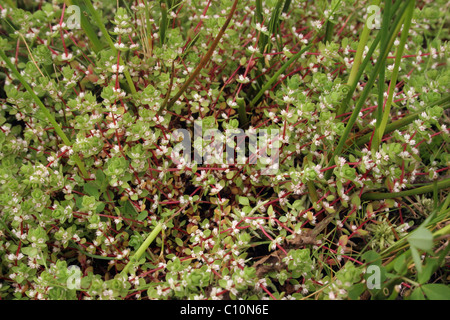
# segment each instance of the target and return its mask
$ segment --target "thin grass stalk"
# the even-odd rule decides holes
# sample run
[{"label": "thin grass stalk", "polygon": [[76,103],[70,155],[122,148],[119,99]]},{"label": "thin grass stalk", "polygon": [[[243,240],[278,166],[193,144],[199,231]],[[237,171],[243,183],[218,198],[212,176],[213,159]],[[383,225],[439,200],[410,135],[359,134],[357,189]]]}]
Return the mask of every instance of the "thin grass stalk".
[{"label": "thin grass stalk", "polygon": [[286,0],[284,5],[283,8],[282,12],[285,13],[287,13],[291,4],[292,1],[290,0]]},{"label": "thin grass stalk", "polygon": [[312,47],[312,42],[297,53],[292,56],[276,73],[272,76],[260,90],[252,100],[250,104],[254,106],[263,95],[266,90],[270,89],[273,84],[285,70],[301,56],[301,55]]},{"label": "thin grass stalk", "polygon": [[[347,83],[347,85],[351,86],[352,85],[356,82],[358,81],[357,74],[362,60],[362,56],[367,42],[368,40],[371,29],[369,29],[368,24],[368,20],[365,25],[361,34],[357,49],[357,51],[355,55],[352,67]],[[370,5],[379,5],[381,1],[382,0],[373,0]]]},{"label": "thin grass stalk", "polygon": [[[385,129],[385,134],[392,132],[401,128],[402,127],[411,123],[418,118],[421,113],[426,109],[438,105],[443,105],[444,110],[450,108],[450,104],[444,104],[450,101],[450,95],[440,100],[435,102],[424,108],[407,116],[406,116],[399,120],[397,120],[387,125]],[[372,133],[369,133],[356,140],[355,144],[358,146],[361,146],[369,142],[372,136]],[[351,141],[347,141],[347,145],[351,145]]]},{"label": "thin grass stalk", "polygon": [[408,190],[397,192],[388,192],[384,193],[378,192],[371,192],[362,194],[361,200],[379,200],[397,198],[433,192],[435,187],[439,190],[444,189],[450,187],[450,178],[437,182],[436,186],[434,182],[424,186]]},{"label": "thin grass stalk", "polygon": [[385,70],[386,64],[384,63],[380,71],[378,82],[378,98],[377,102],[376,119],[376,126],[380,126],[382,118],[383,114],[384,99],[385,77]]},{"label": "thin grass stalk", "polygon": [[[96,33],[93,28],[86,16],[84,14],[80,14],[80,21],[81,27],[87,36],[92,45],[92,48],[95,53],[98,53],[102,48],[102,44]],[[66,5],[68,6],[72,5],[76,5],[80,7],[79,1],[77,0],[65,0]]]},{"label": "thin grass stalk", "polygon": [[[97,10],[93,7],[91,0],[83,0],[86,5],[88,10],[94,19],[101,31],[103,36],[104,36],[113,52],[117,54],[119,52],[118,51],[115,47],[114,43],[111,38],[108,32],[99,15]],[[124,70],[123,74],[124,73],[127,83],[132,94],[134,94],[137,92],[131,77],[128,71]],[[124,66],[124,63],[122,59],[122,57],[119,58],[119,63]]]},{"label": "thin grass stalk", "polygon": [[333,34],[334,27],[334,23],[330,21],[327,21],[325,31],[324,43],[331,42]]},{"label": "thin grass stalk", "polygon": [[[262,6],[262,0],[256,0],[255,3],[256,1],[255,13],[256,21],[262,25],[264,20],[264,17],[262,11],[263,11]],[[261,33],[259,37],[259,41],[258,43],[260,50],[261,53],[264,53],[267,43],[268,39],[268,36],[262,33]]]},{"label": "thin grass stalk", "polygon": [[[393,39],[395,38],[396,32],[400,25],[401,19],[400,19],[398,27],[392,29],[390,39],[391,39],[390,43],[386,46],[384,51],[380,53],[380,57],[377,61],[373,70],[355,107],[353,111],[341,137],[330,159],[330,163],[327,165],[331,166],[335,164],[335,157],[340,155],[346,143],[347,138],[350,133],[352,129],[354,124],[359,116],[359,113],[368,96],[369,93],[372,88],[376,78],[380,71],[380,69],[387,57],[393,43]],[[333,170],[328,170],[325,174],[325,179],[330,179]]]},{"label": "thin grass stalk", "polygon": [[150,9],[148,5],[148,0],[145,0],[144,2],[145,6],[145,10],[146,28],[146,37],[148,45],[149,51],[149,57],[150,55],[151,57],[153,48],[152,47],[153,45],[151,31],[150,13]]},{"label": "thin grass stalk", "polygon": [[160,43],[161,47],[164,45],[166,36],[166,32],[168,23],[167,14],[167,6],[163,1],[160,5],[161,9],[161,15],[159,32],[160,34]]},{"label": "thin grass stalk", "polygon": [[[360,66],[354,71],[357,72],[356,78],[355,76],[356,81],[352,81],[350,85],[346,84],[349,86],[349,91],[338,109],[337,114],[340,115],[346,112],[349,103],[357,86],[358,82],[362,75],[372,55],[375,50],[381,39],[386,39],[388,35],[386,35],[381,32],[379,32],[372,43],[366,56]],[[406,8],[406,3],[399,10],[399,14],[394,21],[392,25],[397,26],[398,31],[401,25],[398,22],[402,19],[402,14]],[[402,2],[403,1],[397,1],[391,11],[389,20],[393,17],[395,13],[398,9]],[[394,42],[394,38],[393,37],[390,42]],[[395,38],[396,33],[396,32],[393,33]],[[351,72],[353,72],[353,64]],[[350,81],[347,82],[350,83]]]},{"label": "thin grass stalk", "polygon": [[[57,134],[61,139],[66,146],[71,146],[72,144],[68,137],[65,134],[62,129],[49,110],[45,106],[39,98],[34,92],[30,85],[26,81],[15,67],[8,58],[2,49],[0,49],[0,56],[5,62],[8,67],[25,88],[26,90],[31,96],[40,109],[52,125],[54,129]],[[89,178],[89,175],[85,168],[83,163],[80,159],[76,153],[72,157],[85,178]]]},{"label": "thin grass stalk", "polygon": [[[376,115],[376,127],[380,125],[382,120],[384,103],[385,74],[386,62],[384,62],[381,68],[378,81],[378,95]],[[382,24],[381,32],[382,38],[386,37],[388,30],[388,20],[391,1],[385,1],[385,5]],[[382,51],[386,43],[382,41],[381,46]],[[374,137],[374,138],[376,142],[376,137]]]},{"label": "thin grass stalk", "polygon": [[[282,12],[282,7],[284,0],[278,0],[278,1],[273,11],[269,22],[269,26],[268,30],[269,30],[270,37],[276,33],[279,27],[280,23],[280,16]],[[267,49],[267,52],[271,50],[271,44],[269,41]]]},{"label": "thin grass stalk", "polygon": [[392,72],[388,96],[384,109],[383,113],[383,117],[380,125],[376,127],[374,136],[376,140],[372,144],[371,149],[374,151],[378,149],[379,145],[384,134],[385,129],[389,118],[391,106],[398,76],[401,61],[405,45],[408,37],[415,5],[415,0],[409,0],[408,7],[406,11],[405,19],[402,32],[399,46],[397,47],[397,51],[395,61],[394,68]]},{"label": "thin grass stalk", "polygon": [[[376,118],[376,125],[380,125],[383,109],[384,101],[385,73],[386,63],[384,62],[381,68],[378,81],[378,104]],[[385,2],[384,12],[383,16],[382,25],[380,33],[382,38],[386,38],[388,33],[389,21],[391,2],[390,0]],[[386,43],[382,41],[381,46],[381,50],[383,50]]]},{"label": "thin grass stalk", "polygon": [[132,264],[138,261],[142,256],[150,245],[162,230],[163,228],[163,223],[160,222],[148,236],[135,253],[131,258],[128,263],[121,272],[121,275],[127,275]]}]

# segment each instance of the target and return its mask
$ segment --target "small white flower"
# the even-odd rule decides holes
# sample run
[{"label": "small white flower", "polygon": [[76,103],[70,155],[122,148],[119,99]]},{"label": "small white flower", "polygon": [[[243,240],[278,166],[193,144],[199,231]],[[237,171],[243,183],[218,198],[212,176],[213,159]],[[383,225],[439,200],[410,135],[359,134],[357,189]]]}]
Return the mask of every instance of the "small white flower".
[{"label": "small white flower", "polygon": [[249,83],[250,81],[250,79],[246,76],[244,77],[241,73],[237,79],[238,82],[244,84]]}]

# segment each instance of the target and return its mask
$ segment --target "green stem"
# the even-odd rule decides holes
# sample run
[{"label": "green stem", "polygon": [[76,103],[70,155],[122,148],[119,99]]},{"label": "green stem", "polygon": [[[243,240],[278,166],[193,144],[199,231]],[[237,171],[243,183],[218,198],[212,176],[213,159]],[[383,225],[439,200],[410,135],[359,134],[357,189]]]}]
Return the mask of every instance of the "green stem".
[{"label": "green stem", "polygon": [[[393,39],[395,38],[396,32],[400,27],[402,19],[398,19],[398,25],[392,29],[390,36],[390,42],[385,46],[383,51],[380,52],[380,56],[372,72],[356,105],[353,111],[341,137],[331,157],[330,161],[328,165],[330,166],[334,165],[335,161],[335,157],[339,156],[342,152],[348,136],[353,127],[354,124],[359,116],[359,113],[366,100],[378,74],[379,74],[381,68],[384,64],[388,54],[393,44]],[[325,174],[325,179],[330,179],[333,170],[328,170]]]},{"label": "green stem", "polygon": [[[450,234],[450,224],[447,224],[446,226],[440,229],[433,233],[434,238],[435,238],[446,235]],[[448,247],[450,247],[449,245]]]},{"label": "green stem", "polygon": [[380,71],[378,83],[378,97],[376,115],[376,126],[379,126],[381,123],[383,115],[384,96],[384,92],[385,82],[384,84],[385,78],[385,70],[386,64],[383,64],[383,65]]},{"label": "green stem", "polygon": [[[445,103],[450,101],[450,95],[430,105],[425,108],[410,115],[406,116],[399,120],[397,120],[387,125],[384,134],[389,133],[394,131],[402,127],[411,123],[418,118],[421,113],[427,108],[432,107],[436,105],[442,105]],[[369,142],[372,136],[372,132],[371,132],[358,139],[355,144],[359,146],[363,145]],[[443,107],[444,110],[449,108],[450,104],[448,104]]]},{"label": "green stem", "polygon": [[384,109],[383,113],[383,117],[379,126],[375,128],[374,139],[371,148],[373,152],[377,150],[384,134],[387,123],[389,119],[391,106],[393,98],[394,90],[396,86],[398,75],[400,65],[404,49],[409,32],[410,28],[415,5],[415,0],[411,0],[406,10],[405,19],[402,32],[399,46],[398,46],[395,60],[394,69],[393,69],[390,83],[388,97]]},{"label": "green stem", "polygon": [[287,13],[291,4],[292,1],[290,0],[286,0],[284,5],[283,8],[282,12]]},{"label": "green stem", "polygon": [[312,43],[307,46],[291,57],[266,83],[260,90],[251,102],[251,106],[254,106],[263,95],[266,90],[270,89],[272,85],[287,68],[294,62],[305,52],[311,48],[312,44]]},{"label": "green stem", "polygon": [[[352,67],[347,84],[348,85],[352,85],[358,80],[357,76],[360,65],[362,60],[362,56],[367,42],[368,40],[371,29],[369,29],[368,24],[367,22],[364,26],[358,45],[356,54],[355,55]],[[373,0],[370,5],[379,5],[381,1],[382,0]]]},{"label": "green stem", "polygon": [[365,193],[361,196],[361,200],[379,200],[397,198],[409,196],[426,193],[433,192],[434,188],[441,189],[450,188],[450,179],[446,179],[441,181],[437,182],[437,186],[434,182],[425,186],[420,187],[408,190],[397,192],[391,193],[393,192],[383,193],[373,192]]},{"label": "green stem", "polygon": [[[101,31],[103,36],[104,36],[113,52],[117,54],[119,52],[118,51],[115,47],[114,43],[111,38],[104,24],[103,23],[99,14],[92,4],[91,0],[84,0],[84,2],[87,6],[88,10],[94,19]],[[131,77],[128,71],[124,70],[124,74],[128,85],[130,89],[132,94],[134,94],[137,92]],[[124,66],[124,63],[121,56],[120,58],[119,56],[119,63]]]},{"label": "green stem", "polygon": [[[45,106],[30,86],[15,67],[11,62],[6,55],[3,50],[0,49],[0,57],[4,60],[6,64],[16,77],[22,84],[38,106],[47,119],[52,125],[54,129],[57,134],[61,139],[66,146],[71,146],[72,144],[48,109]],[[86,170],[83,163],[79,158],[77,154],[73,154],[73,158],[84,177],[88,179],[89,175]]]},{"label": "green stem", "polygon": [[[378,99],[377,104],[378,102],[376,117],[376,126],[380,126],[383,114],[384,96],[385,79],[385,75],[386,63],[384,63],[381,68],[379,75],[378,84]],[[383,18],[383,22],[381,30],[381,35],[382,39],[386,38],[388,34],[389,20],[390,13],[391,1],[386,1],[384,11]],[[381,42],[381,51],[383,51],[386,42]]]},{"label": "green stem", "polygon": [[146,39],[147,39],[150,51],[150,56],[153,49],[152,46],[152,41],[151,36],[152,38],[151,31],[150,13],[150,9],[148,5],[148,1],[146,0],[144,1],[145,5],[145,10],[146,28]]},{"label": "green stem", "polygon": [[[102,45],[101,42],[92,26],[87,18],[84,14],[80,13],[80,21],[81,27],[87,36],[90,41],[92,45],[92,48],[95,53],[97,53],[102,49]],[[65,0],[66,5],[68,6],[72,5],[76,5],[80,7],[79,1],[77,0]]]},{"label": "green stem", "polygon": [[[376,36],[363,61],[356,72],[357,72],[355,79],[349,87],[350,87],[349,91],[340,106],[338,110],[337,114],[340,115],[346,112],[349,103],[356,89],[358,82],[362,75],[366,67],[371,59],[373,53],[381,40],[388,38],[386,33],[387,33],[385,25],[383,25],[381,31]],[[400,28],[401,24],[400,22],[403,17],[402,13],[404,12],[407,2],[399,9],[399,14],[391,25],[396,26],[395,32],[391,33],[391,38],[389,42],[383,41],[380,47],[383,48],[388,44],[389,47],[394,42],[396,34]],[[389,13],[389,19],[393,17],[395,13],[401,5],[402,1],[397,1],[392,9]],[[388,14],[386,10],[384,14]],[[379,52],[383,52],[382,48]],[[388,19],[384,20],[388,22]]]},{"label": "green stem", "polygon": [[327,42],[331,42],[333,34],[334,24],[333,22],[329,21],[327,21],[326,26],[326,28],[324,40],[325,45]]},{"label": "green stem", "polygon": [[[280,20],[280,16],[282,12],[282,7],[284,0],[278,0],[276,5],[275,7],[272,11],[271,17],[269,21],[269,25],[268,30],[270,35],[272,36],[276,34],[278,29],[279,29]],[[269,40],[267,48],[267,52],[271,50],[272,46],[272,44]]]},{"label": "green stem", "polygon": [[167,26],[168,25],[167,12],[167,7],[165,3],[161,3],[160,5],[161,9],[161,13],[160,28],[159,33],[160,31],[160,43],[161,47],[163,46],[165,42],[165,38]]},{"label": "green stem", "polygon": [[[263,23],[264,19],[262,11],[262,0],[256,0],[255,3],[255,13],[256,21],[261,24]],[[261,53],[265,53],[264,52],[266,48],[268,38],[266,34],[261,33],[260,36],[258,43],[260,50]]]},{"label": "green stem", "polygon": [[137,262],[141,257],[150,245],[158,235],[161,231],[163,227],[163,223],[160,222],[150,234],[138,249],[132,257],[128,263],[121,272],[121,275],[126,275],[128,272],[133,263]]}]

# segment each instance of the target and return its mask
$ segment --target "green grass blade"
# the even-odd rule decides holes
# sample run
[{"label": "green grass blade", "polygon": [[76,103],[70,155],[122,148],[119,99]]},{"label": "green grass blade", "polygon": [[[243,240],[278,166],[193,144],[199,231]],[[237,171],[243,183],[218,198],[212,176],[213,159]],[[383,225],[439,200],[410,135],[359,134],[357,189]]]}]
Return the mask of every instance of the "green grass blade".
[{"label": "green grass blade", "polygon": [[210,59],[221,38],[225,32],[237,7],[238,1],[239,0],[235,0],[233,4],[230,12],[227,19],[222,27],[205,55],[200,62],[196,68],[171,100],[166,104],[162,105],[161,109],[165,109],[165,108],[169,109],[179,98],[187,89],[192,81],[194,80]]},{"label": "green grass blade", "polygon": [[[255,16],[258,23],[262,24],[264,19],[262,11],[263,11],[262,6],[262,0],[256,0]],[[265,50],[267,45],[268,40],[268,36],[260,32],[258,44],[260,49],[261,54],[262,52],[263,54]]]},{"label": "green grass blade", "polygon": [[393,98],[394,90],[396,85],[401,61],[404,49],[409,32],[410,27],[415,6],[415,0],[411,0],[408,4],[408,7],[406,11],[405,19],[401,36],[400,43],[397,50],[394,67],[391,78],[388,96],[384,109],[383,113],[383,117],[379,126],[375,128],[374,140],[371,147],[372,151],[378,150],[378,148],[385,131],[387,123],[389,119],[391,106]]},{"label": "green grass blade", "polygon": [[154,230],[150,233],[146,239],[131,258],[129,262],[124,268],[121,272],[121,275],[127,275],[130,267],[134,263],[140,259],[150,245],[159,234],[162,231],[163,225],[162,223],[158,223]]},{"label": "green grass blade", "polygon": [[[372,72],[356,105],[353,111],[341,137],[338,144],[335,149],[330,160],[329,166],[334,165],[335,161],[335,157],[340,155],[346,143],[347,138],[349,135],[357,118],[359,117],[359,113],[367,98],[380,71],[381,67],[384,63],[386,59],[395,38],[396,32],[400,28],[400,24],[402,19],[399,19],[398,26],[392,29],[389,37],[391,41],[386,45],[377,62]],[[329,170],[325,174],[325,179],[329,179],[333,171]]]},{"label": "green grass blade", "polygon": [[[393,122],[387,125],[385,129],[385,134],[392,132],[402,127],[411,123],[418,118],[421,113],[427,108],[437,105],[443,105],[443,110],[450,108],[450,104],[444,105],[444,103],[450,101],[450,96],[447,96],[431,105],[411,114]],[[357,146],[361,146],[369,142],[371,137],[372,137],[372,133],[369,133],[358,139],[355,143]]]},{"label": "green grass blade", "polygon": [[[357,49],[357,51],[355,55],[352,67],[347,84],[351,86],[352,85],[356,82],[358,81],[357,74],[362,60],[362,56],[364,51],[364,49],[368,40],[371,29],[369,29],[368,24],[368,20],[365,25],[361,34]],[[373,0],[370,5],[379,5],[381,1],[382,0]]]},{"label": "green grass blade", "polygon": [[164,45],[166,36],[166,32],[168,24],[167,13],[167,6],[166,4],[162,2],[160,5],[161,11],[160,28],[159,26],[160,38],[160,43],[161,47]]},{"label": "green grass blade", "polygon": [[[376,119],[376,125],[378,126],[381,122],[382,115],[384,102],[385,75],[386,62],[383,64],[380,71],[378,82],[378,95]],[[383,16],[382,24],[380,33],[382,39],[386,38],[388,33],[389,22],[391,2],[390,0],[385,2],[385,6]],[[381,51],[383,51],[386,42],[381,42]]]},{"label": "green grass blade", "polygon": [[[282,12],[282,7],[284,0],[278,0],[276,5],[272,13],[271,17],[269,21],[269,28],[268,28],[270,36],[271,37],[276,34],[280,24],[280,16]],[[270,40],[267,48],[267,52],[271,50],[271,45]]]},{"label": "green grass blade", "polygon": [[[52,125],[54,129],[57,134],[61,139],[66,146],[71,146],[72,144],[68,137],[65,134],[62,129],[49,110],[45,106],[39,98],[34,92],[30,85],[26,81],[15,67],[8,58],[4,51],[0,48],[0,56],[5,62],[8,67],[25,88],[26,90],[31,96],[40,109]],[[86,170],[83,163],[75,153],[73,157],[78,167],[85,178],[90,177]]]},{"label": "green grass blade", "polygon": [[[91,0],[84,0],[85,5],[86,5],[89,12],[95,21],[97,25],[100,29],[104,38],[105,38],[114,53],[118,53],[117,49],[115,48],[114,43],[111,38],[105,26],[102,21],[100,16],[98,12],[93,6]],[[127,83],[132,94],[136,94],[136,89],[133,82],[131,77],[128,71],[124,69],[124,73]],[[122,57],[120,57],[119,61],[121,65],[125,65],[124,64]]]},{"label": "green grass blade", "polygon": [[[81,27],[87,36],[90,41],[92,45],[92,48],[95,53],[98,53],[103,47],[102,43],[101,42],[91,24],[87,18],[84,14],[80,14],[80,21]],[[81,4],[79,0],[66,0],[65,2],[68,6],[72,5],[76,5],[81,8]]]},{"label": "green grass blade", "polygon": [[301,56],[301,55],[312,47],[312,40],[311,43],[305,47],[297,53],[292,56],[266,83],[260,90],[252,100],[250,104],[252,106],[256,105],[259,100],[263,95],[266,90],[270,89],[273,84],[286,69]]},{"label": "green grass blade", "polygon": [[[347,83],[350,87],[349,91],[340,106],[337,113],[339,115],[345,113],[348,107],[348,105],[358,84],[358,81],[361,77],[365,69],[368,64],[373,53],[381,40],[382,39],[386,39],[387,35],[382,32],[379,32],[372,43],[372,44],[363,61],[357,69],[353,64],[351,72],[357,73],[355,77],[354,76],[355,82],[349,79]],[[392,9],[390,13],[390,20],[399,9],[400,14],[396,17],[392,25],[397,26],[397,30],[400,26],[399,21],[401,20],[402,14],[406,8],[406,4],[404,4],[402,8],[398,9],[400,5],[403,1],[397,1]],[[393,39],[390,40],[393,41]]]},{"label": "green grass blade", "polygon": [[427,185],[412,189],[398,192],[388,192],[384,193],[376,192],[370,192],[362,194],[361,200],[379,200],[397,198],[415,195],[433,192],[435,187],[439,190],[443,189],[450,188],[450,178],[437,182],[435,186],[435,182],[431,183]]}]

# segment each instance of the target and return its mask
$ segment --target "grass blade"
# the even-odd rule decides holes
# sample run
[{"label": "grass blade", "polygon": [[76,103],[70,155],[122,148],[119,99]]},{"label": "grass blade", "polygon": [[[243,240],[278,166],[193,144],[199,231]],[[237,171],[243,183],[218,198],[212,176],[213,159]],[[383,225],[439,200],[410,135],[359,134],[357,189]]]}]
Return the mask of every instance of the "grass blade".
[{"label": "grass blade", "polygon": [[[114,43],[111,38],[97,11],[93,6],[91,0],[84,0],[85,5],[86,3],[87,8],[91,15],[94,19],[97,25],[100,29],[103,35],[107,41],[110,47],[113,51],[114,53],[118,53],[117,49],[115,47]],[[127,81],[127,83],[132,94],[135,94],[136,92],[135,86],[129,73],[127,70],[124,70],[124,74]],[[121,65],[125,65],[122,59],[122,57],[121,56],[119,61]]]},{"label": "grass blade", "polygon": [[[350,74],[347,84],[351,86],[352,85],[356,82],[358,81],[357,74],[358,74],[358,70],[360,66],[364,49],[368,40],[369,35],[371,30],[368,26],[368,20],[367,22],[364,26],[363,30],[361,34],[357,49]],[[373,0],[370,5],[379,5],[381,1],[382,0]],[[343,111],[342,114],[346,110],[341,110]]]},{"label": "grass blade", "polygon": [[312,47],[312,40],[309,45],[305,47],[297,53],[290,58],[266,83],[260,90],[252,100],[250,104],[252,106],[256,105],[259,100],[263,95],[266,90],[270,89],[273,84],[284,71],[294,62],[298,59],[301,55]]},{"label": "grass blade", "polygon": [[415,0],[413,0],[408,3],[408,7],[406,11],[405,19],[402,32],[399,46],[398,46],[395,60],[394,69],[393,69],[390,83],[388,96],[384,110],[383,117],[379,126],[376,127],[374,136],[375,142],[374,140],[371,147],[372,151],[377,150],[384,134],[385,129],[389,118],[391,106],[393,98],[394,91],[397,81],[399,69],[400,64],[411,24],[413,14],[415,6]]},{"label": "grass blade", "polygon": [[150,245],[162,230],[163,226],[163,224],[162,223],[158,223],[154,230],[153,230],[142,244],[131,258],[128,263],[121,272],[121,275],[127,275],[128,272],[131,265],[140,259]]},{"label": "grass blade", "polygon": [[[450,104],[445,105],[445,103],[450,101],[450,96],[448,96],[426,107],[421,110],[407,116],[399,120],[393,122],[387,125],[385,129],[385,134],[392,132],[402,127],[411,123],[418,118],[421,113],[427,108],[438,105],[443,105],[443,110],[450,108]],[[369,142],[372,135],[372,133],[368,133],[360,138],[355,142],[357,146],[361,146]],[[347,145],[348,145],[352,142],[348,142]]]},{"label": "grass blade", "polygon": [[384,193],[376,192],[371,192],[362,194],[361,200],[379,200],[397,198],[415,195],[433,192],[434,188],[436,188],[439,190],[443,189],[450,188],[450,178],[440,181],[435,185],[435,182],[431,183],[427,185],[416,188],[410,190],[406,190],[398,192],[388,192]]},{"label": "grass blade", "polygon": [[[92,45],[92,48],[95,53],[98,53],[103,47],[103,46],[95,31],[87,18],[84,14],[80,14],[80,21],[81,27],[86,34]],[[66,0],[65,2],[67,6],[74,5],[78,5],[76,6],[81,7],[79,0]]]},{"label": "grass blade", "polygon": [[[349,78],[347,83],[350,87],[349,91],[347,95],[341,104],[337,113],[339,115],[345,113],[348,107],[348,105],[358,84],[358,81],[361,77],[372,55],[381,39],[386,39],[387,35],[382,32],[379,32],[373,42],[366,56],[363,61],[358,68],[354,65],[358,62],[354,61],[352,68],[351,73],[356,73],[356,76],[354,76],[354,81]],[[403,1],[397,1],[392,9],[389,19],[393,19],[392,18],[402,2]],[[392,25],[396,26],[401,18],[401,14],[400,13],[396,18]],[[406,9],[406,3],[399,11],[401,13]],[[352,75],[349,76],[352,77]]]},{"label": "grass blade", "polygon": [[165,3],[163,1],[160,5],[161,11],[161,16],[159,32],[160,32],[160,43],[161,47],[164,45],[165,41],[166,32],[168,23],[167,14],[167,7]]},{"label": "grass blade", "polygon": [[[383,66],[395,38],[397,31],[401,25],[402,20],[401,17],[398,21],[398,25],[393,28],[390,33],[389,42],[385,47],[376,63],[360,97],[353,111],[341,137],[338,144],[335,149],[330,160],[329,166],[335,165],[335,157],[340,155],[346,143],[347,138],[351,131],[356,120],[359,116],[359,113],[369,94],[378,75],[382,66]],[[329,179],[333,171],[329,170],[325,174],[325,179]]]},{"label": "grass blade", "polygon": [[[51,113],[45,106],[39,98],[34,92],[30,85],[26,81],[15,67],[11,62],[6,55],[3,50],[0,49],[0,56],[5,62],[8,67],[22,84],[26,90],[31,96],[42,112],[43,112],[47,119],[52,125],[54,129],[57,134],[61,139],[66,146],[71,146],[72,144],[68,137],[64,133],[60,126]],[[78,167],[85,178],[90,177],[86,170],[83,163],[79,158],[78,155],[74,154],[73,157]]]}]

